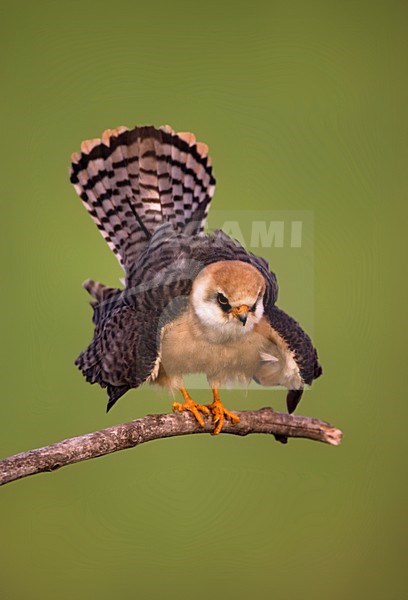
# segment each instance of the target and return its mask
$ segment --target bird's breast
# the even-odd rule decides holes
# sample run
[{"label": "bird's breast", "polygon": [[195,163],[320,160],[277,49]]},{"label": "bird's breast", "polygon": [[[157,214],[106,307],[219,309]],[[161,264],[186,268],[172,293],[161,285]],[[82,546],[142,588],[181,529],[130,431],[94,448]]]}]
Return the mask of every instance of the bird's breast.
[{"label": "bird's breast", "polygon": [[262,348],[266,340],[254,330],[250,331],[236,339],[228,337],[209,335],[189,311],[188,311],[172,323],[166,326],[163,332],[160,353],[160,366],[157,383],[167,385],[169,381],[178,380],[185,374],[202,373],[206,374],[209,381],[219,385],[229,382],[236,381],[249,382],[258,368]]}]

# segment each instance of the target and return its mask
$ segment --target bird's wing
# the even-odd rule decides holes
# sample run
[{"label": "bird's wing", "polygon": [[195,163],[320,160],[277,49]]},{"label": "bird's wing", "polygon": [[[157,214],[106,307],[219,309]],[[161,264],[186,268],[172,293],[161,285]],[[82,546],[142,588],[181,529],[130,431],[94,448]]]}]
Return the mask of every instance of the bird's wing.
[{"label": "bird's wing", "polygon": [[191,278],[190,263],[180,260],[173,270],[169,268],[158,272],[151,281],[145,281],[124,291],[114,290],[99,301],[92,302],[95,328],[93,340],[86,350],[80,354],[75,363],[83,373],[88,382],[95,383],[107,388],[109,397],[108,410],[129,388],[135,388],[156,376],[160,363],[160,351],[161,337],[164,326],[178,317],[186,307],[191,286]]},{"label": "bird's wing", "polygon": [[275,305],[265,310],[265,317],[271,328],[271,335],[272,339],[278,335],[284,341],[290,351],[292,352],[298,366],[301,377],[304,382],[309,385],[322,374],[322,369],[318,361],[317,352],[308,334],[302,328],[298,322],[278,307]]},{"label": "bird's wing", "polygon": [[254,375],[254,379],[261,385],[283,385],[288,388],[287,401],[288,412],[293,412],[301,398],[305,384],[309,385],[322,374],[322,368],[318,360],[317,352],[309,336],[294,319],[276,306],[269,306],[264,314],[264,319],[258,331],[268,340],[261,358],[261,362],[258,370]]},{"label": "bird's wing", "polygon": [[118,386],[128,384],[137,379],[136,366],[141,357],[137,356],[138,340],[140,336],[140,323],[134,310],[125,305],[118,305],[96,324],[94,339],[88,348],[82,352],[76,361],[77,366],[82,370],[87,379],[91,383],[97,382],[104,386],[109,384]]}]

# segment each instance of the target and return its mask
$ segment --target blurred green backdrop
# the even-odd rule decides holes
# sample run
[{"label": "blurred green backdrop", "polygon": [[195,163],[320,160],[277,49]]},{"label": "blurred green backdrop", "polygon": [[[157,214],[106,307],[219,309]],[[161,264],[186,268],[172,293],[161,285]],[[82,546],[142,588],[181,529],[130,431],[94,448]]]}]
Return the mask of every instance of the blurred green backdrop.
[{"label": "blurred green backdrop", "polygon": [[[71,1],[4,2],[1,24],[2,297],[2,400],[0,406],[1,456],[7,455],[154,412],[168,411],[169,398],[150,389],[129,393],[107,417],[104,391],[86,384],[72,362],[91,337],[90,310],[81,283],[87,276],[115,285],[121,270],[67,181],[69,158],[81,141],[118,125],[170,123],[176,130],[190,130],[210,145],[218,184],[214,206],[225,211],[240,209],[312,211],[314,218],[314,337],[325,372],[301,405],[301,412],[329,420],[345,431],[344,444],[337,449],[302,440],[282,446],[265,437],[200,436],[166,440],[11,484],[0,490],[1,529],[0,594],[4,600],[90,598],[267,597],[400,599],[404,594],[406,484],[404,478],[407,409],[405,383],[407,135],[407,3],[399,1],[309,1],[199,2]],[[280,304],[309,327],[309,306],[303,305],[303,290],[279,264]],[[283,408],[284,392],[239,392],[227,394],[226,405],[238,409],[268,405]],[[197,391],[196,398],[204,402],[209,395]]]}]

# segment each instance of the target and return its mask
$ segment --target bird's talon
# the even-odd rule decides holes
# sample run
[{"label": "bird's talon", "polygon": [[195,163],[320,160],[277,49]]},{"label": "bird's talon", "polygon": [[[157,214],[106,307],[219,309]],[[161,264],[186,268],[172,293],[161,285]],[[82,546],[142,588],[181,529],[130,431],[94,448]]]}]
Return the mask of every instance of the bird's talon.
[{"label": "bird's talon", "polygon": [[173,402],[172,407],[173,411],[183,412],[184,411],[190,411],[193,415],[201,427],[204,427],[204,421],[202,416],[200,412],[207,415],[210,413],[209,409],[204,405],[199,404],[193,401],[186,390],[183,388],[181,391],[185,400],[186,401],[182,404],[179,402]]},{"label": "bird's talon", "polygon": [[213,422],[215,426],[213,433],[214,436],[220,433],[224,424],[225,419],[229,420],[234,424],[238,423],[240,419],[237,415],[227,410],[223,405],[219,397],[218,392],[214,387],[213,394],[214,400],[208,407],[213,416]]},{"label": "bird's talon", "polygon": [[236,415],[235,414],[228,411],[226,411],[226,416],[232,423],[237,424],[240,420],[240,418]]}]

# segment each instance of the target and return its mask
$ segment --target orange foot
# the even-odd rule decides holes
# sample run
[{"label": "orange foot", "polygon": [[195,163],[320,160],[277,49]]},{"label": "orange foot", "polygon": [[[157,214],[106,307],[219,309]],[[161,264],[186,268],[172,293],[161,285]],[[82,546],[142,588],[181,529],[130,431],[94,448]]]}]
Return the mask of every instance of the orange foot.
[{"label": "orange foot", "polygon": [[210,414],[210,410],[207,406],[196,403],[192,399],[185,388],[180,389],[184,399],[184,403],[174,402],[171,408],[180,412],[188,410],[192,413],[202,428],[204,425],[204,421],[201,413],[208,415]]},{"label": "orange foot", "polygon": [[224,408],[224,407],[219,396],[218,389],[213,387],[213,400],[212,404],[208,405],[209,410],[213,416],[213,421],[215,425],[215,428],[212,435],[216,435],[221,432],[225,419],[229,420],[234,424],[238,423],[241,420],[238,416]]}]

